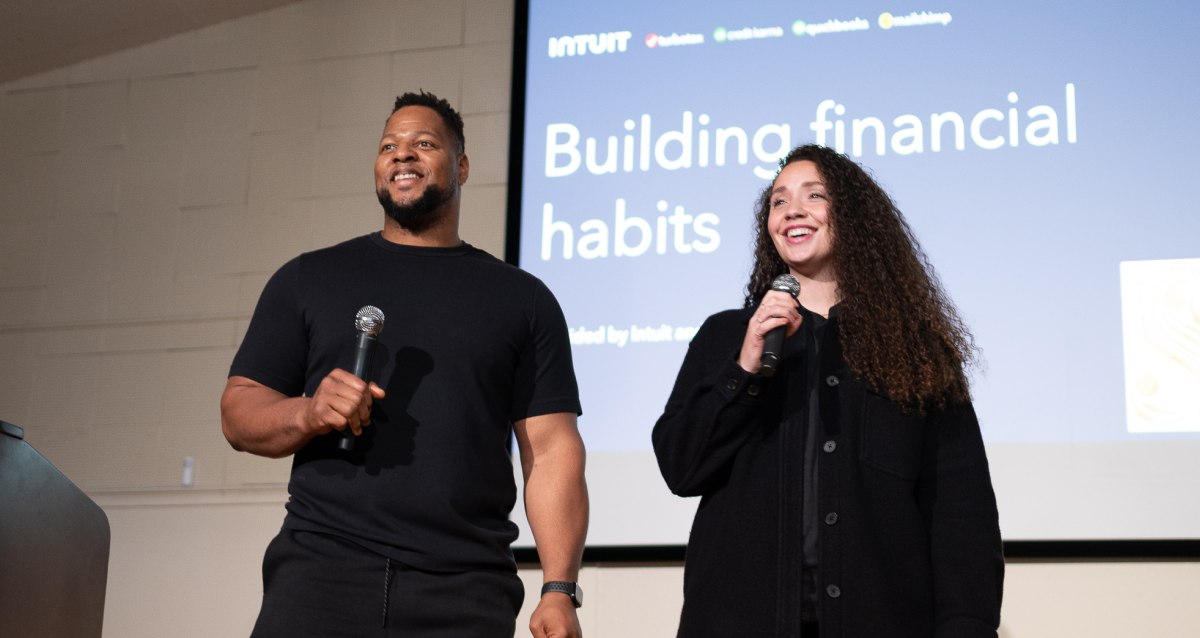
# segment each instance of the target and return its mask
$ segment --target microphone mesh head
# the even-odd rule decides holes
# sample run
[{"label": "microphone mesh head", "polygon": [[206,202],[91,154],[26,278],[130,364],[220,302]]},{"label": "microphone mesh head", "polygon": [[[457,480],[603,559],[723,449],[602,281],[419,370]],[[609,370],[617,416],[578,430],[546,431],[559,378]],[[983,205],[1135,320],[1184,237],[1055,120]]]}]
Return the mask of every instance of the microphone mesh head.
[{"label": "microphone mesh head", "polygon": [[792,274],[783,274],[774,279],[770,289],[787,293],[797,299],[800,292],[800,283]]},{"label": "microphone mesh head", "polygon": [[382,332],[384,325],[384,312],[373,306],[368,305],[361,308],[356,315],[355,324],[357,331],[364,332],[374,335],[378,335]]}]

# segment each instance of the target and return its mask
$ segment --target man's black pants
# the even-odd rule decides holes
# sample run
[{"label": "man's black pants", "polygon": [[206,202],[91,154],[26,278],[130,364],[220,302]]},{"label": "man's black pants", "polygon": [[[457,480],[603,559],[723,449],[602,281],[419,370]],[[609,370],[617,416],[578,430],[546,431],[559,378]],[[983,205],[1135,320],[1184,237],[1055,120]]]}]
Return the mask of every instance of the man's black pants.
[{"label": "man's black pants", "polygon": [[418,570],[388,559],[339,536],[285,529],[268,545],[263,564],[264,601],[251,638],[352,637],[357,638],[399,636],[423,638],[473,636],[484,638],[512,638],[515,630],[515,619],[524,599],[524,586],[515,573],[496,571],[437,573]]}]

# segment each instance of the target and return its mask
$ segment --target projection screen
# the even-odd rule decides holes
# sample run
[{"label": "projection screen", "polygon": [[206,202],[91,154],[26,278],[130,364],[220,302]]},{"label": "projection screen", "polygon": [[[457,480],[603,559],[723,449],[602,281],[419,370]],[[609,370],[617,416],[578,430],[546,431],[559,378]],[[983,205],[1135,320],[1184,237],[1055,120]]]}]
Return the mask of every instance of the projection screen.
[{"label": "projection screen", "polygon": [[[649,438],[695,329],[712,313],[741,305],[749,271],[752,206],[788,149],[811,141],[838,149],[869,169],[897,201],[973,333],[986,364],[972,375],[974,401],[986,440],[1005,540],[1200,538],[1200,224],[1196,196],[1200,85],[1200,6],[1193,3],[891,2],[530,2],[524,66],[516,68],[519,176],[519,209],[510,210],[510,260],[543,280],[557,296],[569,324],[584,413],[579,422],[587,448],[592,514],[588,545],[685,545],[696,501],[672,496],[658,473]],[[520,507],[512,514],[523,530],[517,546],[533,545]]]}]

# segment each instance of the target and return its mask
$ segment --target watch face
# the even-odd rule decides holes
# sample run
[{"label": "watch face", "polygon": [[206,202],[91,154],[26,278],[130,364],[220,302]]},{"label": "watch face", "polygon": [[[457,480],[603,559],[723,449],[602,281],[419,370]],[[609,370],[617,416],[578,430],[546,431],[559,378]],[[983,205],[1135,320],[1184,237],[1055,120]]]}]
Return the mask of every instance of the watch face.
[{"label": "watch face", "polygon": [[576,607],[582,606],[583,602],[583,591],[577,582],[576,584],[574,593],[572,597]]}]

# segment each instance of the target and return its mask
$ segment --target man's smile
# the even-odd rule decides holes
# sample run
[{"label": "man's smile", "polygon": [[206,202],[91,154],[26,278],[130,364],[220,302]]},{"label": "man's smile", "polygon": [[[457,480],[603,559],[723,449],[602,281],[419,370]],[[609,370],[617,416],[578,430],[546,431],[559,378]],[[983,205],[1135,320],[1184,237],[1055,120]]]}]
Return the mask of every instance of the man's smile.
[{"label": "man's smile", "polygon": [[418,169],[411,167],[400,167],[390,174],[389,181],[392,185],[399,187],[405,187],[413,185],[424,176],[423,172]]}]

